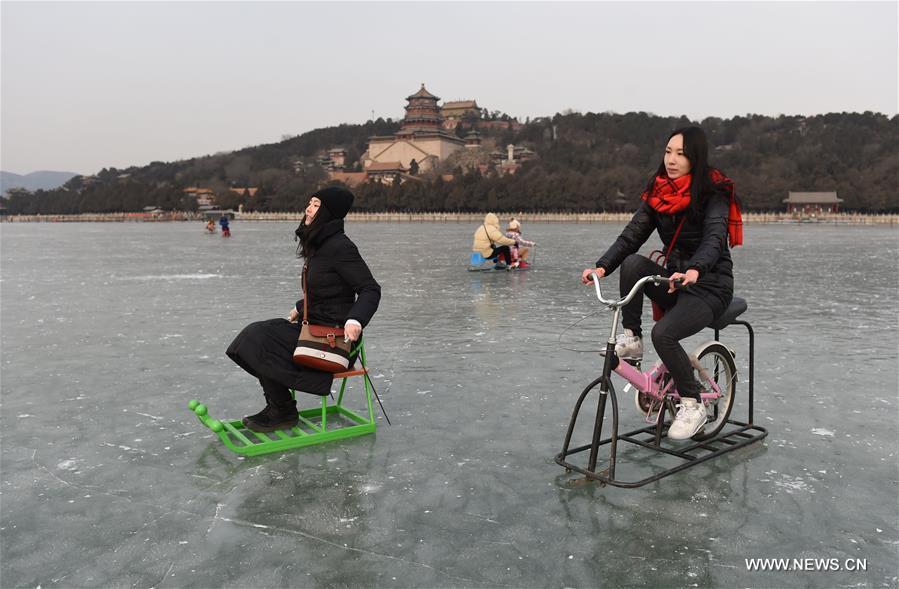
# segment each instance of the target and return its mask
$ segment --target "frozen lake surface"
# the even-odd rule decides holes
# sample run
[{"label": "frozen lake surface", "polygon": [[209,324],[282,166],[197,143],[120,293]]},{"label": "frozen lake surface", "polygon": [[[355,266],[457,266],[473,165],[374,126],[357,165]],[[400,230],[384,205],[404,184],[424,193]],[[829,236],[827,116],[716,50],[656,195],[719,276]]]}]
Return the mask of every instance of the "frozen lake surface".
[{"label": "frozen lake surface", "polygon": [[[0,402],[0,571],[3,587],[620,587],[895,587],[899,585],[898,318],[899,231],[885,227],[747,226],[746,247],[735,250],[737,294],[747,299],[757,338],[755,421],[771,432],[762,442],[633,491],[582,483],[555,464],[574,400],[602,366],[595,350],[608,331],[610,316],[605,310],[558,337],[566,327],[599,309],[592,292],[577,280],[621,230],[618,224],[525,224],[525,237],[540,243],[533,271],[517,273],[467,273],[466,268],[473,224],[351,224],[347,227],[383,288],[382,304],[366,335],[370,367],[394,426],[380,418],[377,435],[243,460],[230,452],[185,408],[189,398],[201,399],[216,417],[240,418],[263,407],[258,383],[224,356],[225,347],[247,322],[286,315],[299,293],[292,223],[234,223],[232,239],[204,235],[201,224],[2,224],[2,243],[2,398]],[[748,558],[865,560],[867,571],[762,572],[746,570]],[[733,327],[721,336],[736,352],[739,372],[747,373],[745,330]],[[630,399],[621,398],[623,428],[641,423]],[[734,416],[746,414],[746,381],[740,379]],[[686,347],[712,337],[708,331]]]}]

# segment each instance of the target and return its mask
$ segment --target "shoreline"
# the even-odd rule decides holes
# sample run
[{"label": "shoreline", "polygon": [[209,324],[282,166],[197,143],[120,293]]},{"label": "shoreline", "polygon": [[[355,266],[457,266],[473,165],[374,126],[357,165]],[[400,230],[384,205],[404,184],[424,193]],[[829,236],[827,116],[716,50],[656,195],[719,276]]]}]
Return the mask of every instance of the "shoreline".
[{"label": "shoreline", "polygon": [[[178,222],[205,221],[203,214],[184,212],[163,213],[89,213],[73,215],[17,215],[0,217],[0,221],[7,223],[40,222]],[[793,224],[804,223],[843,225],[882,225],[899,226],[899,214],[883,214],[829,213],[803,216],[782,212],[760,213],[749,212],[742,215],[745,224],[769,223],[778,224]],[[481,223],[485,213],[420,213],[386,212],[380,213],[352,212],[346,216],[349,222],[470,223]],[[627,222],[633,216],[633,212],[617,213],[606,212],[598,213],[519,213],[501,212],[496,215],[501,219],[515,217],[527,223],[578,223]],[[235,213],[235,221],[301,221],[303,214],[296,212],[278,212],[252,213]]]}]

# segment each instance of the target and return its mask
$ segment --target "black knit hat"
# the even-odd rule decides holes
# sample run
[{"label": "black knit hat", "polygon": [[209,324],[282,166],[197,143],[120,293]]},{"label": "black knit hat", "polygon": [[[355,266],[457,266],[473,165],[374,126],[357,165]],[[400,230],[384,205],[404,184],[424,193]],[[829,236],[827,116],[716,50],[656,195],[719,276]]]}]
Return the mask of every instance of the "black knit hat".
[{"label": "black knit hat", "polygon": [[331,186],[322,189],[311,196],[320,199],[322,204],[335,219],[343,219],[349,211],[354,201],[354,194],[347,189],[336,186]]}]

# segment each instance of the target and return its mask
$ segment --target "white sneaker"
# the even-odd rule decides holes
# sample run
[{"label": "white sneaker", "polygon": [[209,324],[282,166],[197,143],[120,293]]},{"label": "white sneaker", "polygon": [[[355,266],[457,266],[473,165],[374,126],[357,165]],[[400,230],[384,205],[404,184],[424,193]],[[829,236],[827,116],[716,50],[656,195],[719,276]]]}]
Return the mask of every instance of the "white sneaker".
[{"label": "white sneaker", "polygon": [[616,339],[615,351],[619,359],[641,361],[643,354],[642,338],[635,335],[633,331],[629,329],[624,329],[624,333],[617,334]]},{"label": "white sneaker", "polygon": [[668,438],[678,440],[689,439],[694,435],[701,431],[707,420],[707,416],[704,404],[692,398],[682,398],[678,406],[678,412],[667,433]]}]

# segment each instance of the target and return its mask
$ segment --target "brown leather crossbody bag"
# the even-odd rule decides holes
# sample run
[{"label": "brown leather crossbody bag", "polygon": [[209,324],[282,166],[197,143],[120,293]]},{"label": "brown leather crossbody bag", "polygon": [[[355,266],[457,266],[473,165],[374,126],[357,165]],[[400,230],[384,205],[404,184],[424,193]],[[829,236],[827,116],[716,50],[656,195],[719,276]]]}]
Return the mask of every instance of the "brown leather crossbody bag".
[{"label": "brown leather crossbody bag", "polygon": [[303,315],[300,334],[293,355],[293,361],[297,364],[321,371],[336,373],[347,370],[350,362],[352,342],[345,340],[344,328],[310,324],[308,318],[307,264],[303,270]]}]

